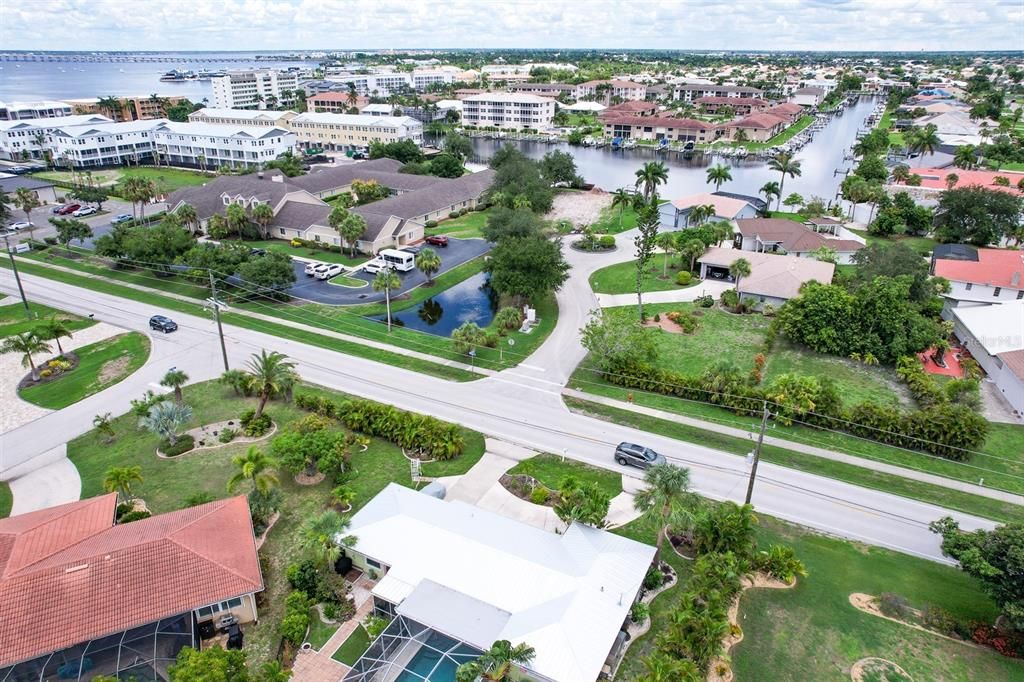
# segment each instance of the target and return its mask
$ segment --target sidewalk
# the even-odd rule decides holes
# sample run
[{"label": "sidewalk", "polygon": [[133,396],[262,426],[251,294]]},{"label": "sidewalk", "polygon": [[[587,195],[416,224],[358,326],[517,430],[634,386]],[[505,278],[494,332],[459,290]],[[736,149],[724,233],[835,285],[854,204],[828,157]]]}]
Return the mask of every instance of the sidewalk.
[{"label": "sidewalk", "polygon": [[[1024,496],[941,476],[829,450],[766,435],[763,443],[802,453],[934,485],[1018,505],[1024,505]],[[565,388],[563,395],[620,409],[647,415],[668,421],[684,424],[708,431],[749,440],[753,451],[755,434],[747,430],[726,426],[598,395]]]},{"label": "sidewalk", "polygon": [[[733,287],[731,283],[715,280],[704,280],[696,285],[683,289],[643,293],[643,303],[648,304],[686,302],[691,302],[702,295],[710,295],[717,300],[722,292]],[[597,294],[597,298],[601,308],[633,305],[637,303],[636,293],[627,294]]]}]

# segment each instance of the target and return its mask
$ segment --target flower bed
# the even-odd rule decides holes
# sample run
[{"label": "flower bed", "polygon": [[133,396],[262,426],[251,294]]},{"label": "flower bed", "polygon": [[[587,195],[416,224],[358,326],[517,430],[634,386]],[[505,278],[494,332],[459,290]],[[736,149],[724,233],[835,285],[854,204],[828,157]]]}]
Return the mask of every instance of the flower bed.
[{"label": "flower bed", "polygon": [[69,352],[51,359],[37,366],[39,371],[39,379],[33,379],[31,371],[18,382],[17,390],[21,391],[34,386],[45,384],[58,379],[65,374],[74,370],[79,364],[79,357],[73,352]]},{"label": "flower bed", "polygon": [[[273,435],[277,429],[277,425],[273,422],[269,431],[258,437],[248,437],[240,434],[241,425],[239,419],[231,419],[213,423],[194,428],[187,431],[178,438],[178,443],[185,441],[191,442],[188,448],[180,449],[177,442],[173,448],[173,452],[169,452],[164,441],[158,446],[157,455],[163,458],[171,458],[190,452],[219,448],[234,443],[246,444],[261,441]],[[228,438],[227,433],[233,434]]]}]

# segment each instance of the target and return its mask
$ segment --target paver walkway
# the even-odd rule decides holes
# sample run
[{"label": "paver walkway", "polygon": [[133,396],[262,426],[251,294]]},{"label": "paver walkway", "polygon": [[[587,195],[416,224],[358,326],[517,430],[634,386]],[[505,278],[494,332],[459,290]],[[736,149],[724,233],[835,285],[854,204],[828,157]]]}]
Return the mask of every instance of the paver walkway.
[{"label": "paver walkway", "polygon": [[349,667],[333,659],[332,655],[373,610],[372,589],[376,583],[363,573],[352,586],[352,596],[357,609],[355,615],[343,623],[325,644],[317,651],[312,649],[300,650],[294,662],[292,679],[303,682],[340,682],[349,671]]},{"label": "paver walkway", "polygon": [[[643,293],[643,300],[645,304],[691,302],[702,295],[710,295],[717,300],[722,292],[733,287],[732,283],[716,280],[705,280],[697,285],[682,289]],[[597,294],[597,298],[601,307],[616,307],[636,304],[637,300],[635,292],[626,294]]]}]

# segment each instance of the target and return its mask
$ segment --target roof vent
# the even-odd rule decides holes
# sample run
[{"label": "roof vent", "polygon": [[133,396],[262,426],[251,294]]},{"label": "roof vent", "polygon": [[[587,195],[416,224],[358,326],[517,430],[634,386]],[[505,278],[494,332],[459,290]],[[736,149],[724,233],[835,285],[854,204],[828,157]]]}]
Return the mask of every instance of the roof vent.
[{"label": "roof vent", "polygon": [[80,564],[82,565],[73,566],[65,569],[65,574],[68,574],[80,571],[88,568],[90,566],[87,564]]},{"label": "roof vent", "polygon": [[1013,273],[1011,280],[1011,286],[1016,287],[1020,285],[1022,273],[1019,270]]}]

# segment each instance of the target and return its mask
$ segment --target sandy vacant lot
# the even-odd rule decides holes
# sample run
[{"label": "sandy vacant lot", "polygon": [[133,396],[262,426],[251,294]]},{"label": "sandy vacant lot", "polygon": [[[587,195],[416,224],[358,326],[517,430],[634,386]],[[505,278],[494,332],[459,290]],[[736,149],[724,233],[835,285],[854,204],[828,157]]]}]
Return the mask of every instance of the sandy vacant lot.
[{"label": "sandy vacant lot", "polygon": [[552,209],[545,217],[551,221],[567,220],[580,227],[594,223],[600,218],[602,210],[609,206],[611,202],[611,194],[598,190],[589,192],[576,191],[566,192],[561,192],[555,195]]}]

